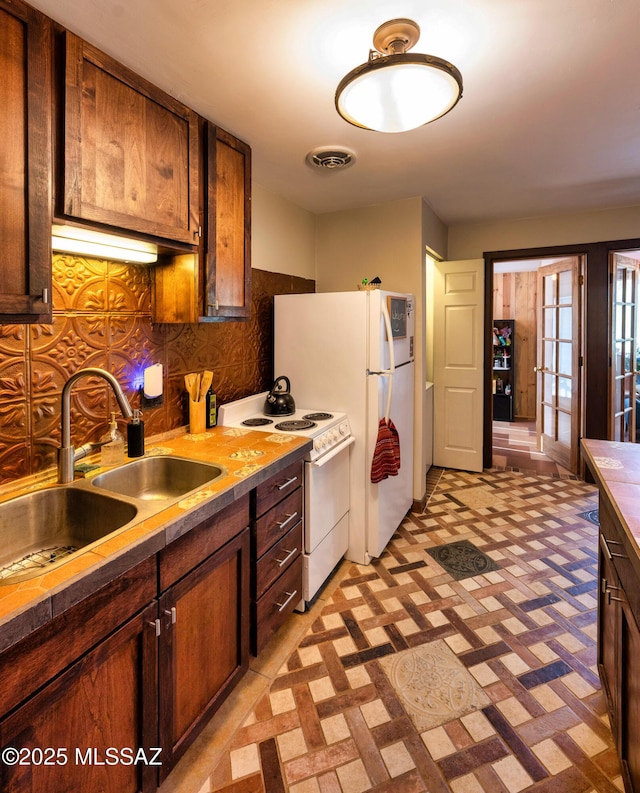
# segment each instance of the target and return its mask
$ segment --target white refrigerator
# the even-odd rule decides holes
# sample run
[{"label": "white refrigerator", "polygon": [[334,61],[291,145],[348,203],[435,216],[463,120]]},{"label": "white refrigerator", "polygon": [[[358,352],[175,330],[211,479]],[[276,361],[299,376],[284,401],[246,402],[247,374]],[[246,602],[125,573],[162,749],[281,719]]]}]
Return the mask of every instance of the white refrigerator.
[{"label": "white refrigerator", "polygon": [[[413,503],[414,357],[414,295],[378,290],[366,291],[280,295],[274,299],[274,375],[289,377],[293,397],[299,405],[311,405],[317,410],[343,412],[347,414],[355,440],[350,457],[350,510],[349,543],[346,558],[359,564],[366,564],[380,555]],[[376,484],[371,481],[371,469],[381,420],[387,412],[397,431],[400,451],[400,466],[398,472]]]}]

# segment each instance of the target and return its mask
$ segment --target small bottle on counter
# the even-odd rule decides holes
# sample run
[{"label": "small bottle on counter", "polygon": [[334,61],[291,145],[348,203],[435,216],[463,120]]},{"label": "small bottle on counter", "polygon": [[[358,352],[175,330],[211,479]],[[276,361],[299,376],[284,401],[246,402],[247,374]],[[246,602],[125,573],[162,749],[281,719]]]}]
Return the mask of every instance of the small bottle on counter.
[{"label": "small bottle on counter", "polygon": [[140,457],[144,455],[144,423],[140,418],[143,412],[134,408],[132,421],[127,426],[127,453],[129,458]]},{"label": "small bottle on counter", "polygon": [[112,411],[108,432],[100,439],[101,449],[101,466],[108,466],[120,464],[124,461],[125,454],[124,451],[124,438],[117,428],[116,413]]},{"label": "small bottle on counter", "polygon": [[209,428],[215,427],[217,423],[216,395],[211,386],[206,395],[206,427]]}]

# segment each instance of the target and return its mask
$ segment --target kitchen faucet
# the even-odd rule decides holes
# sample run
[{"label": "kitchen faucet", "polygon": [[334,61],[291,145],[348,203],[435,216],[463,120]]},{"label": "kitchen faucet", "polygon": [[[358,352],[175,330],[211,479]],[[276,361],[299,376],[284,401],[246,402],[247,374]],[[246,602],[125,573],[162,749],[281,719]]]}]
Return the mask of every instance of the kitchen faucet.
[{"label": "kitchen faucet", "polygon": [[75,461],[84,457],[95,448],[95,444],[87,443],[76,449],[71,445],[70,434],[71,413],[70,400],[70,394],[71,388],[75,381],[84,376],[97,376],[103,378],[111,385],[123,415],[127,419],[132,417],[133,412],[128,400],[116,378],[110,372],[94,367],[89,367],[75,372],[67,381],[63,387],[61,399],[61,446],[58,452],[58,481],[62,484],[72,482],[74,478],[74,465]]}]

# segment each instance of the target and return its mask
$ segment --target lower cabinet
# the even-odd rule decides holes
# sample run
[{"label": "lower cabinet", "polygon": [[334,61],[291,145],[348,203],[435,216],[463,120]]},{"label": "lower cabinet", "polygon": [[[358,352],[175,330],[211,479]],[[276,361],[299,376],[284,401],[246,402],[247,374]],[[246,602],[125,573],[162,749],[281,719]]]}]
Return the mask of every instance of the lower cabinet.
[{"label": "lower cabinet", "polygon": [[147,793],[155,790],[246,670],[249,656],[250,537],[249,530],[249,495],[245,496],[113,581],[0,655],[0,748],[4,748],[0,764],[0,791],[7,793]]},{"label": "lower cabinet", "polygon": [[221,704],[248,667],[249,577],[249,531],[247,527],[243,532],[164,593],[160,599],[161,628],[159,677],[160,703],[160,744],[164,749],[164,760],[160,775],[161,782],[196,736],[200,728]]},{"label": "lower cabinet", "polygon": [[153,625],[157,608],[155,602],[126,623],[3,721],[0,727],[3,754],[1,790],[5,793],[67,793],[71,791],[100,791],[104,793],[144,793],[155,790],[158,770],[162,757],[157,750],[157,691],[156,687],[157,643]]},{"label": "lower cabinet", "polygon": [[625,544],[622,531],[617,527],[613,511],[602,497],[600,503],[599,573],[598,646],[598,666],[607,701],[611,725],[621,763],[626,791],[640,791],[640,629],[637,622],[639,590],[636,576],[632,568],[631,551]]}]

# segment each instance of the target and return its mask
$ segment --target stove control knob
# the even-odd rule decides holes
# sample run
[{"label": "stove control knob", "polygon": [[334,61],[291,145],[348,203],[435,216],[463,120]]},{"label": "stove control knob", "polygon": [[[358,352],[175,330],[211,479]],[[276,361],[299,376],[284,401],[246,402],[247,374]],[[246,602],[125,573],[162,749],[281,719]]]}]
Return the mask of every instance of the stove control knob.
[{"label": "stove control knob", "polygon": [[320,450],[322,446],[321,439],[317,437],[314,441],[313,446],[314,450]]}]

